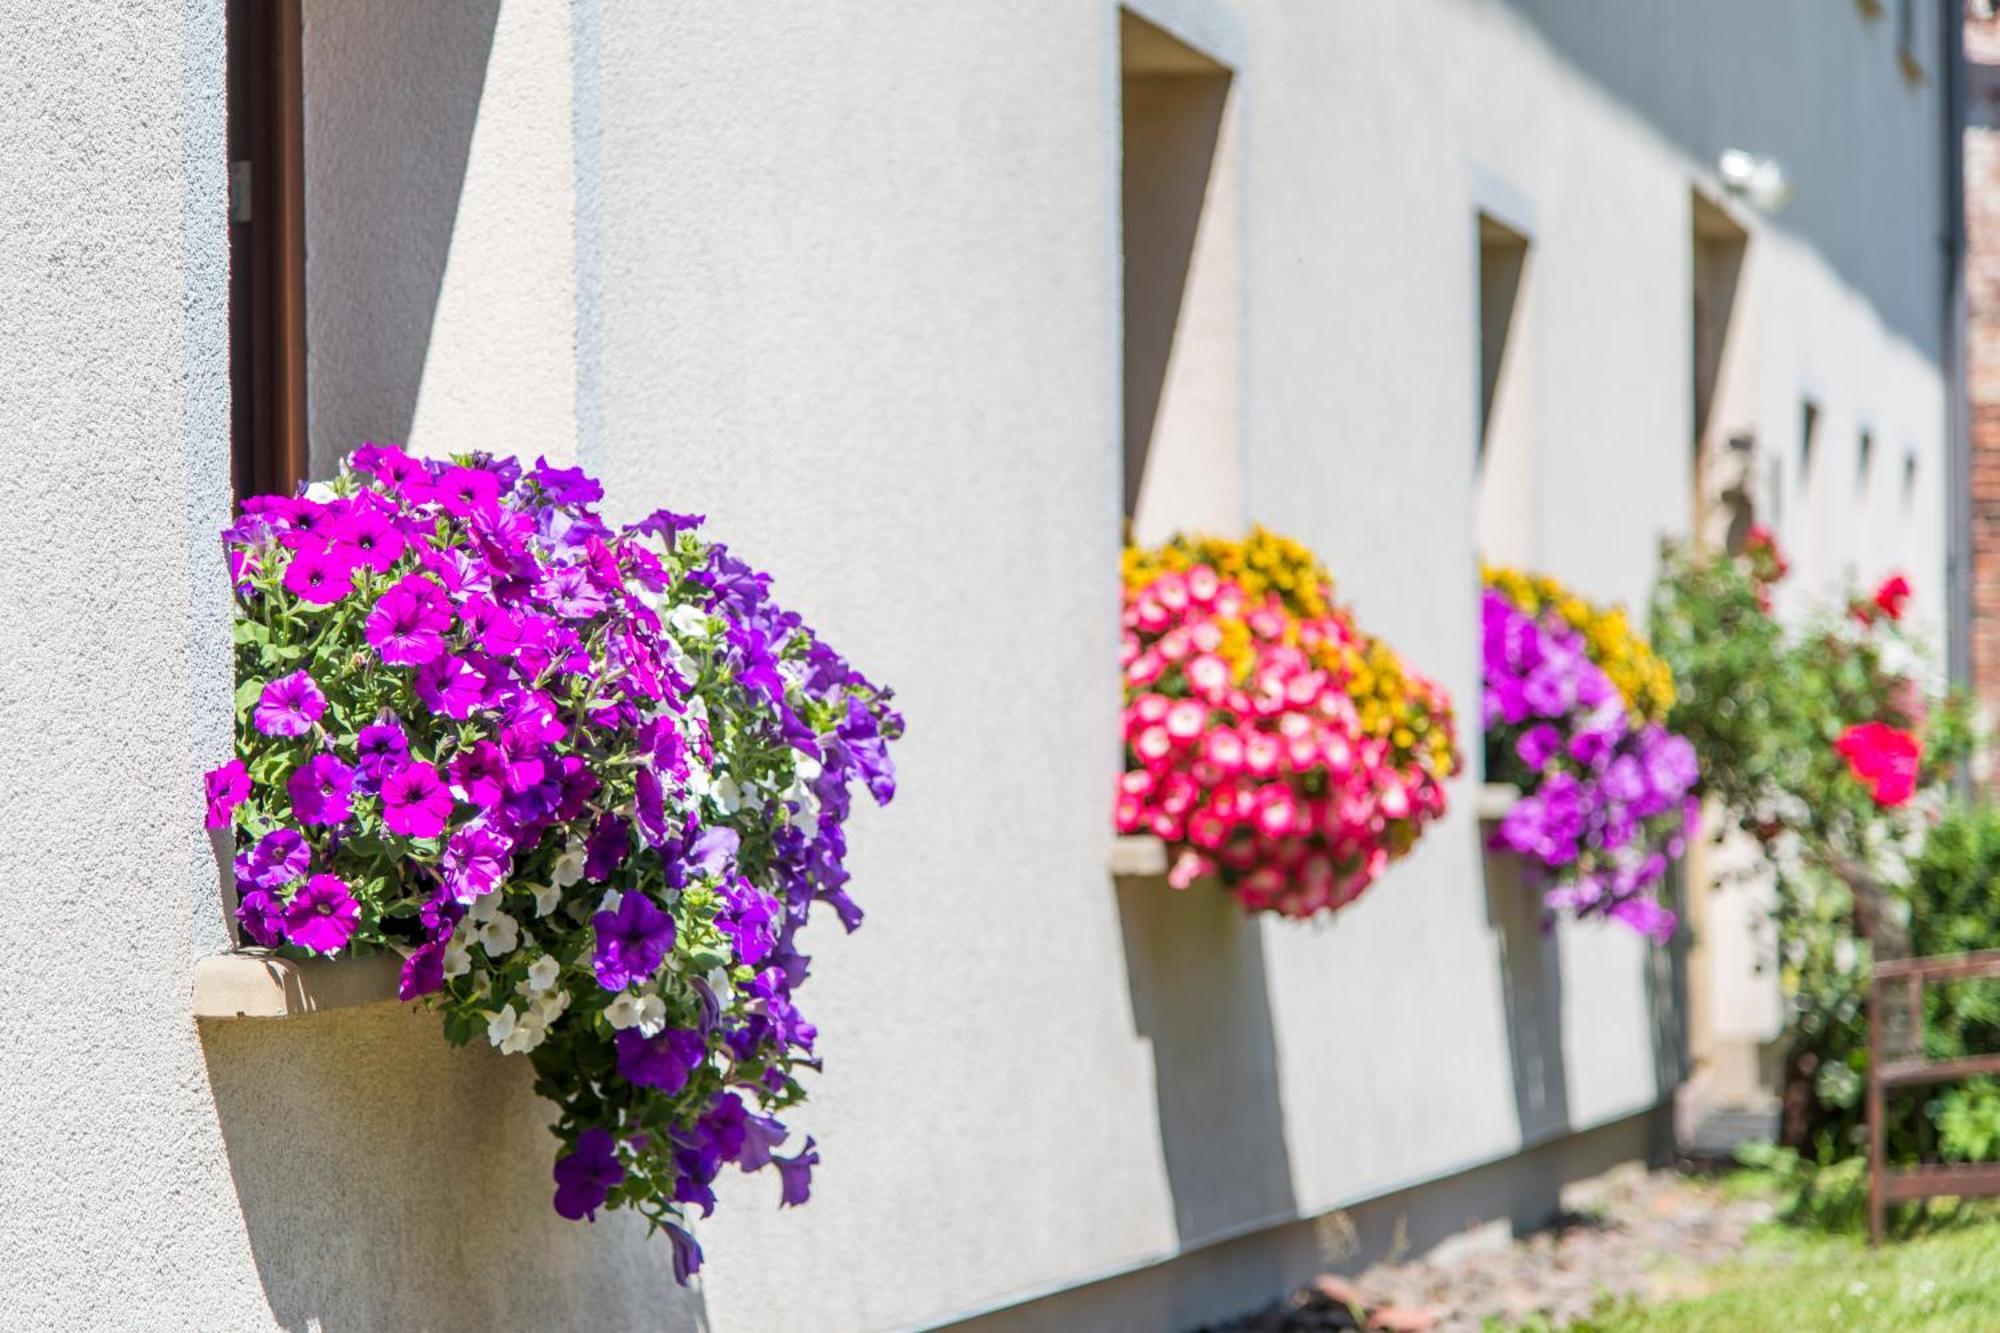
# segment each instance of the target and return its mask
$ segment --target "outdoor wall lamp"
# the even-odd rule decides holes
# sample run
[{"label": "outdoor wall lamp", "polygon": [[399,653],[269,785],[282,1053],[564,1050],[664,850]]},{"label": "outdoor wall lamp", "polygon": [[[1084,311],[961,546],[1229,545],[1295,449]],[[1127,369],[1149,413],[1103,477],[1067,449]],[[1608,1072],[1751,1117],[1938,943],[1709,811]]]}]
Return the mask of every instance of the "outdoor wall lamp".
[{"label": "outdoor wall lamp", "polygon": [[1724,187],[1731,195],[1743,199],[1764,214],[1775,213],[1787,205],[1793,197],[1794,189],[1782,165],[1774,158],[1756,155],[1741,149],[1730,148],[1722,151],[1718,159],[1718,173]]}]

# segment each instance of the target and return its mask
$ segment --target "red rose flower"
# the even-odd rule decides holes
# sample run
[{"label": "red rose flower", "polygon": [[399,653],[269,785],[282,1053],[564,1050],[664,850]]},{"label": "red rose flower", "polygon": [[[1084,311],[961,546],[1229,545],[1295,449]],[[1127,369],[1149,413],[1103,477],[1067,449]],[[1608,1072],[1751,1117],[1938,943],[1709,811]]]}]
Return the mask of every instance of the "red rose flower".
[{"label": "red rose flower", "polygon": [[1911,587],[1904,575],[1896,574],[1884,580],[1873,596],[1873,603],[1890,621],[1900,621],[1911,594]]},{"label": "red rose flower", "polygon": [[1846,761],[1854,777],[1868,786],[1876,803],[1885,807],[1901,806],[1914,796],[1922,748],[1920,740],[1914,735],[1879,722],[1869,722],[1848,727],[1835,742],[1835,749]]}]

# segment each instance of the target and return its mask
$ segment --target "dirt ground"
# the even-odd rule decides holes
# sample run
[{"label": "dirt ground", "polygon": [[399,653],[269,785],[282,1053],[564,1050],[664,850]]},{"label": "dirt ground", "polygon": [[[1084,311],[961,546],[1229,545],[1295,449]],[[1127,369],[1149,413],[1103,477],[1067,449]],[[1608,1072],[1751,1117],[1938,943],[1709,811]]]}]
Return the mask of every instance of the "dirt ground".
[{"label": "dirt ground", "polygon": [[1570,1202],[1573,1209],[1546,1230],[1510,1241],[1445,1247],[1438,1258],[1377,1265],[1353,1277],[1324,1276],[1264,1310],[1214,1329],[1214,1333],[1299,1333],[1364,1328],[1394,1333],[1477,1333],[1488,1318],[1511,1322],[1539,1316],[1557,1324],[1583,1316],[1606,1294],[1656,1300],[1699,1292],[1702,1272],[1737,1255],[1750,1228],[1771,1216],[1767,1200],[1729,1197],[1712,1181],[1635,1168],[1610,1174]]}]

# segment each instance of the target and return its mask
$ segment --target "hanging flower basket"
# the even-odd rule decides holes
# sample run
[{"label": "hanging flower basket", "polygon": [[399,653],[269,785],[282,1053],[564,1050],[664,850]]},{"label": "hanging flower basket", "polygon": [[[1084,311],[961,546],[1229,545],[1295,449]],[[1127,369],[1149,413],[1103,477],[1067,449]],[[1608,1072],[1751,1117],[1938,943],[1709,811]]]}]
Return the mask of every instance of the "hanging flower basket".
[{"label": "hanging flower basket", "polygon": [[1595,607],[1550,578],[1488,568],[1482,598],[1483,719],[1489,783],[1512,784],[1522,795],[1499,816],[1490,838],[1494,848],[1518,854],[1539,871],[1547,906],[1583,917],[1606,916],[1660,940],[1671,936],[1676,916],[1653,896],[1696,828],[1698,768],[1693,745],[1662,725],[1674,697],[1671,673],[1618,610]]},{"label": "hanging flower basket", "polygon": [[817,1153],[775,1117],[805,1096],[795,1074],[813,1061],[815,1030],[793,1003],[808,968],[795,937],[814,903],[826,903],[850,931],[862,918],[845,891],[843,826],[856,783],[885,803],[895,788],[886,747],[903,729],[886,691],[871,684],[769,596],[769,578],[697,534],[701,518],[663,511],[620,529],[593,511],[602,489],[581,471],[472,454],[445,465],[372,444],[356,451],[334,482],[298,497],[254,497],[225,537],[237,600],[237,756],[208,775],[209,826],[234,828],[242,934],[285,955],[400,955],[400,997],[429,1001],[453,1042],[482,1040],[534,1064],[537,1090],[556,1104],[555,1208],[567,1218],[593,1219],[598,1208],[632,1207],[670,1234],[675,1272],[684,1282],[701,1261],[683,1210],[713,1208],[712,1183],[725,1164],[778,1170],[784,1204],[804,1202]]},{"label": "hanging flower basket", "polygon": [[1309,918],[1350,904],[1446,810],[1445,781],[1459,769],[1451,710],[1442,689],[1410,671],[1387,645],[1363,632],[1334,600],[1331,578],[1305,547],[1257,527],[1244,541],[1180,536],[1159,548],[1127,548],[1124,559],[1123,671],[1126,760],[1115,814],[1120,833],[1155,835],[1169,845],[1172,884],[1180,888],[1211,872],[1247,909]]}]

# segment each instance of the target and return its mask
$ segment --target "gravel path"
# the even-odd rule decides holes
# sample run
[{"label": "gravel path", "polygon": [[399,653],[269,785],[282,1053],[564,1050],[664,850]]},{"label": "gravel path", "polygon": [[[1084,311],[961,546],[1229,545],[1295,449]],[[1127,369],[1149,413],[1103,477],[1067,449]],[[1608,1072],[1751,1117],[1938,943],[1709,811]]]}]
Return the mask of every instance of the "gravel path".
[{"label": "gravel path", "polygon": [[1566,1201],[1574,1210],[1543,1232],[1490,1246],[1448,1246],[1448,1257],[1377,1265],[1352,1278],[1324,1277],[1266,1310],[1215,1329],[1212,1333],[1299,1333],[1362,1328],[1408,1333],[1478,1333],[1486,1319],[1519,1320],[1538,1315],[1560,1324],[1584,1315],[1605,1295],[1632,1295],[1651,1302],[1700,1291],[1703,1271],[1737,1256],[1749,1228],[1771,1216],[1766,1200],[1727,1198],[1712,1182],[1634,1168],[1608,1175]]}]

